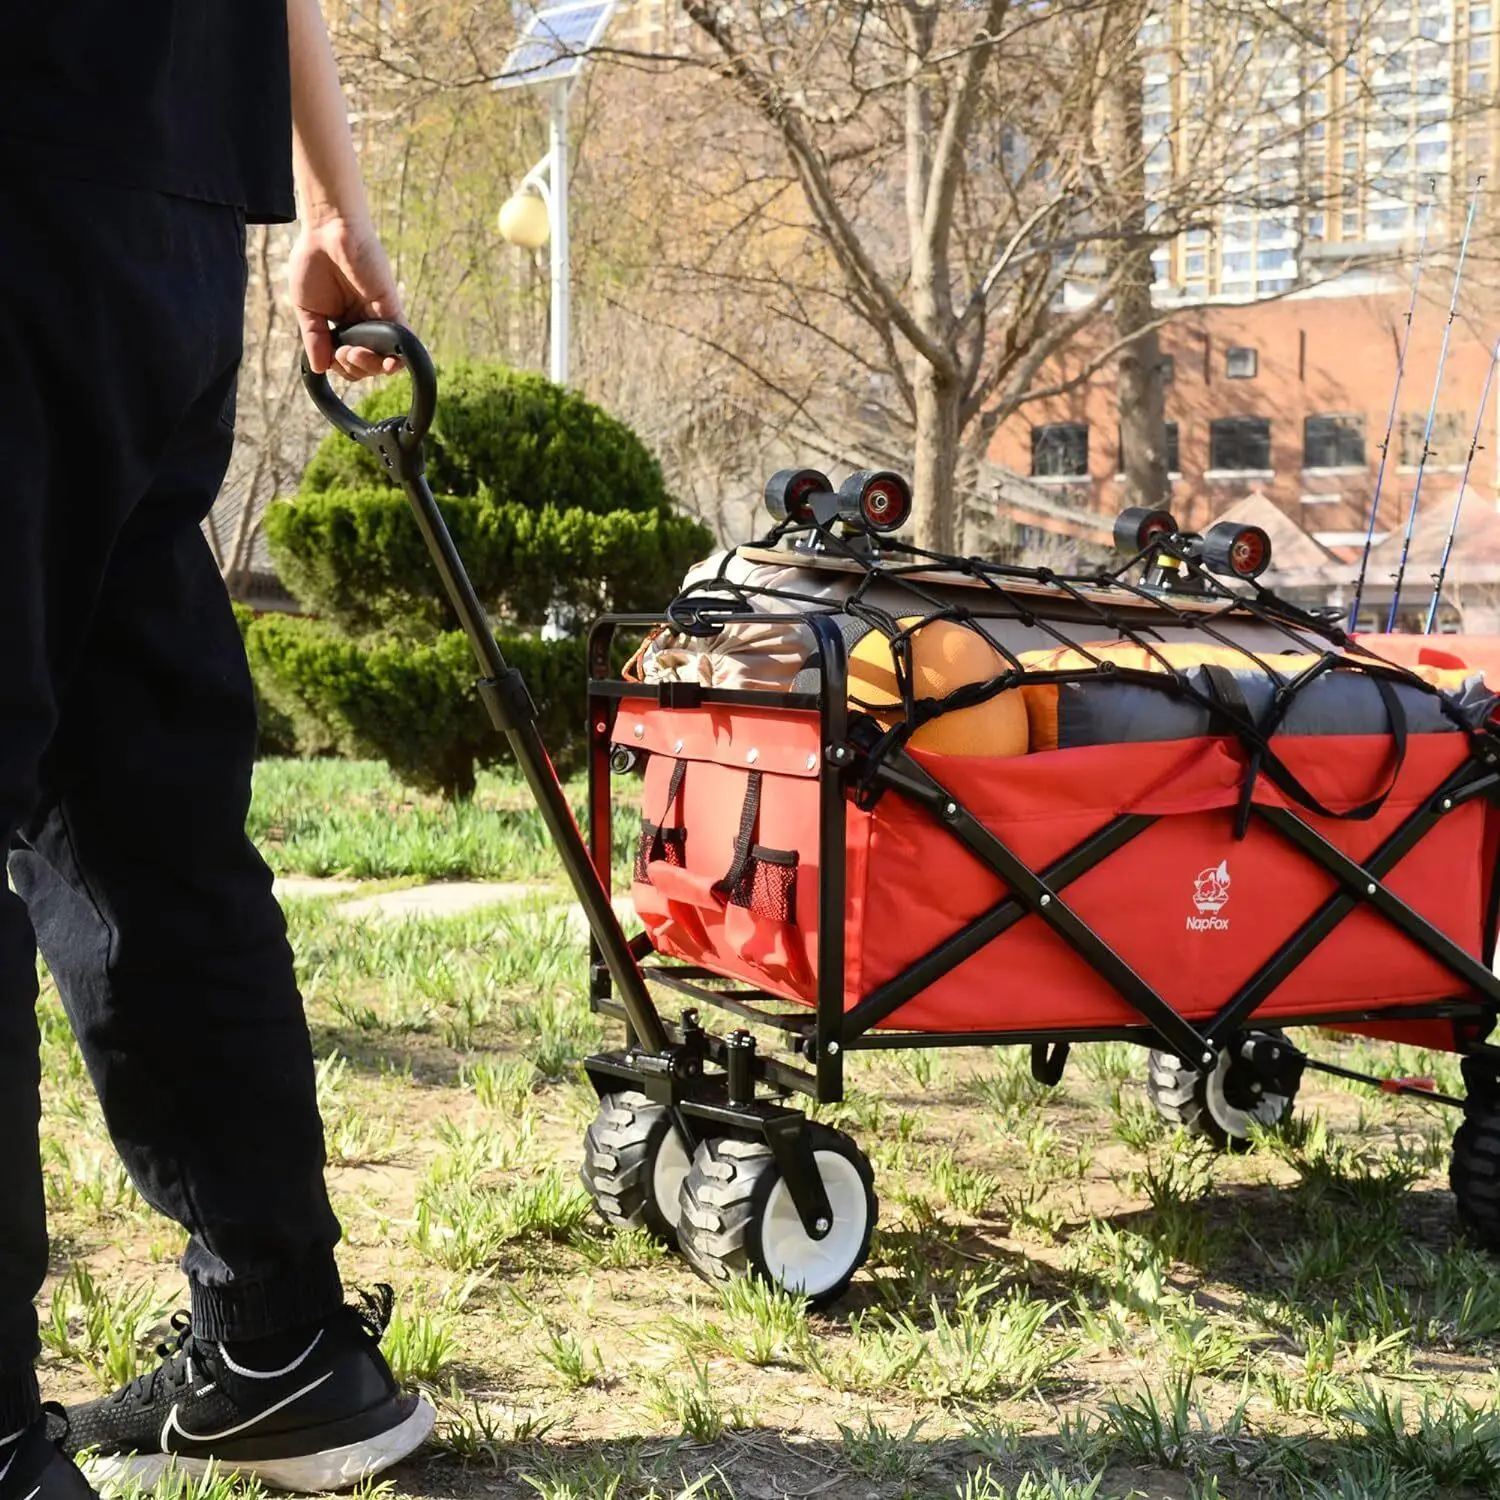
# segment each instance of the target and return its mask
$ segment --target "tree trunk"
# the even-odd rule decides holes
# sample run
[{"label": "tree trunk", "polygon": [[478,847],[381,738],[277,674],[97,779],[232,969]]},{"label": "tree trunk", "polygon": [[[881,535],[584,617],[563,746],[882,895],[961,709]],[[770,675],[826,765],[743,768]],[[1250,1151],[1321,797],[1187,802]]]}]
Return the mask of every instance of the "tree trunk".
[{"label": "tree trunk", "polygon": [[1128,340],[1117,361],[1117,397],[1120,457],[1125,504],[1165,509],[1170,499],[1161,357],[1151,292],[1154,273],[1148,229],[1143,118],[1144,76],[1137,43],[1145,8],[1136,2],[1121,6],[1111,44],[1100,49],[1105,71],[1100,97],[1100,117],[1116,201],[1115,226],[1120,235],[1107,257],[1114,285],[1114,317],[1118,337]]},{"label": "tree trunk", "polygon": [[958,535],[955,474],[959,453],[961,391],[957,381],[949,378],[919,357],[914,372],[916,411],[915,457],[913,481],[916,536],[917,545],[932,551],[950,553],[956,550]]},{"label": "tree trunk", "polygon": [[[1118,362],[1118,418],[1125,505],[1169,508],[1170,494],[1163,385],[1160,376],[1160,349],[1156,328],[1147,326],[1120,354]],[[1148,281],[1142,288],[1133,278],[1116,294],[1116,319],[1121,336],[1150,322],[1153,316]]]},{"label": "tree trunk", "polygon": [[[935,225],[929,217],[929,197],[932,187],[932,147],[935,133],[932,79],[925,66],[935,39],[938,11],[936,4],[915,4],[902,13],[907,28],[906,137],[906,200],[910,254],[909,287],[913,314],[923,333],[939,348],[952,348],[954,319],[947,248],[948,224]],[[929,550],[948,553],[955,551],[958,529],[955,511],[955,472],[959,450],[961,389],[955,375],[937,367],[919,348],[914,360],[915,440],[913,491],[917,544]]]}]

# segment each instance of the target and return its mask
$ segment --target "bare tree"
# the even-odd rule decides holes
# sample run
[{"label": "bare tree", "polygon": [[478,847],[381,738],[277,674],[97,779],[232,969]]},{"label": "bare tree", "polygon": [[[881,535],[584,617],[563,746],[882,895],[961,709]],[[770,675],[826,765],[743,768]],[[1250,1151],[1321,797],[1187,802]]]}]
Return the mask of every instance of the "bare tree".
[{"label": "bare tree", "polygon": [[1165,412],[1157,315],[1151,291],[1156,278],[1149,227],[1144,117],[1144,66],[1139,43],[1148,8],[1145,0],[1122,0],[1100,16],[1101,44],[1099,50],[1099,131],[1112,219],[1135,233],[1112,236],[1105,251],[1109,280],[1114,284],[1113,325],[1121,345],[1117,366],[1119,430],[1126,504],[1158,508],[1166,505],[1169,491]]},{"label": "bare tree", "polygon": [[236,403],[236,448],[219,502],[205,522],[204,530],[221,573],[232,595],[243,596],[248,583],[266,508],[272,499],[296,482],[317,434],[311,410],[301,393],[298,358],[300,342],[287,302],[284,281],[290,232],[282,227],[251,226],[247,233],[247,289],[243,354]]},{"label": "bare tree", "polygon": [[[1109,293],[1102,285],[1079,308],[1059,313],[1053,299],[1082,250],[1076,192],[1093,103],[1091,81],[1047,57],[1051,9],[994,0],[964,11],[929,0],[885,0],[819,13],[684,0],[684,11],[717,52],[720,71],[761,124],[763,135],[747,211],[800,222],[838,273],[839,324],[863,324],[856,333],[805,324],[815,339],[842,343],[847,358],[886,380],[912,425],[919,541],[949,551],[956,540],[955,480],[964,436],[976,419],[1028,387],[1047,357],[1101,312]],[[785,172],[778,182],[765,144],[779,145]],[[805,319],[819,299],[808,296],[799,312]]]}]

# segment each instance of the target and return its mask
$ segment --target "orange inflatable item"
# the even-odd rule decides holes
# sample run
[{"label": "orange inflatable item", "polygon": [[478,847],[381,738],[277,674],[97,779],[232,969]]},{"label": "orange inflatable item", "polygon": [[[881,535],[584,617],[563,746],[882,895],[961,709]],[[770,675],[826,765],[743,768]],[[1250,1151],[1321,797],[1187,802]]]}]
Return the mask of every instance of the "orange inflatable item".
[{"label": "orange inflatable item", "polygon": [[[903,630],[911,629],[912,686],[915,699],[941,700],[963,685],[991,680],[1010,669],[1007,660],[978,630],[950,620],[909,618],[898,621]],[[1026,705],[1019,690],[1008,689],[979,704],[945,713],[920,727],[911,738],[911,747],[944,755],[1010,757],[1027,753],[1029,729]],[[869,712],[887,729],[900,715],[901,701],[889,637],[873,629],[852,648],[848,666],[850,707]],[[897,712],[883,713],[877,710],[888,706]]]},{"label": "orange inflatable item", "polygon": [[1403,665],[1432,681],[1427,669],[1434,668],[1482,674],[1491,686],[1500,685],[1500,637],[1457,634],[1447,635],[1421,635],[1391,633],[1361,635],[1357,638],[1360,645],[1379,658]]}]

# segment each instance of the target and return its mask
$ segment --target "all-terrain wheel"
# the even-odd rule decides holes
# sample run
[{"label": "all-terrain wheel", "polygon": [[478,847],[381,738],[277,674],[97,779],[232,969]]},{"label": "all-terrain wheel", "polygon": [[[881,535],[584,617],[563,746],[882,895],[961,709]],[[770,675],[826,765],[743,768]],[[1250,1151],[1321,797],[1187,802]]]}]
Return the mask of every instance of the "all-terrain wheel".
[{"label": "all-terrain wheel", "polygon": [[[1212,1142],[1220,1150],[1238,1151],[1248,1150],[1252,1124],[1276,1130],[1288,1120],[1295,1104],[1296,1087],[1283,1092],[1263,1086],[1252,1076],[1245,1076],[1232,1046],[1222,1049],[1211,1072],[1190,1064],[1172,1053],[1151,1050],[1148,1060],[1147,1092],[1154,1109],[1166,1123]],[[1282,1032],[1267,1028],[1246,1035],[1286,1042]]]},{"label": "all-terrain wheel", "polygon": [[672,1124],[670,1112],[638,1092],[628,1091],[602,1096],[599,1113],[585,1134],[582,1180],[601,1216],[616,1229],[644,1227],[662,1243],[676,1245],[681,1187],[691,1167],[690,1156]]},{"label": "all-terrain wheel", "polygon": [[1463,1121],[1455,1134],[1450,1170],[1450,1185],[1455,1196],[1457,1216],[1464,1231],[1490,1252],[1500,1252],[1500,1082],[1469,1058],[1461,1064],[1466,1087]]},{"label": "all-terrain wheel", "polygon": [[869,1161],[849,1136],[817,1123],[809,1124],[813,1154],[833,1211],[833,1226],[821,1241],[806,1234],[769,1146],[730,1138],[709,1138],[700,1143],[682,1188],[679,1242],[684,1257],[709,1283],[722,1284],[739,1277],[754,1276],[805,1295],[814,1308],[829,1305],[841,1295],[867,1257],[878,1208]]}]

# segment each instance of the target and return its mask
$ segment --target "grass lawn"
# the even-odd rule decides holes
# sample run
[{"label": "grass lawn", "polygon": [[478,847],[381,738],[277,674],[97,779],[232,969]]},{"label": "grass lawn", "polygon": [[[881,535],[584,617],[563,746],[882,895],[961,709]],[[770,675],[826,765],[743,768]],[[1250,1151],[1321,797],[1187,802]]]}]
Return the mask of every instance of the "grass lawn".
[{"label": "grass lawn", "polygon": [[[1022,1051],[856,1056],[849,1101],[821,1114],[852,1134],[875,1161],[882,1216],[870,1262],[840,1306],[810,1317],[793,1299],[747,1284],[719,1296],[641,1234],[616,1236],[593,1217],[576,1177],[581,1138],[596,1106],[577,1061],[614,1031],[586,1010],[583,945],[560,900],[561,875],[517,780],[486,776],[474,805],[456,810],[407,793],[372,766],[268,764],[258,774],[252,830],[279,871],[376,877],[484,876],[537,882],[537,900],[456,919],[360,924],[319,900],[288,905],[320,1073],[346,1280],[393,1282],[400,1300],[386,1347],[400,1375],[430,1387],[442,1413],[435,1441],[374,1489],[393,1496],[670,1497],[813,1500],[1332,1497],[1500,1496],[1500,1415],[1496,1412],[1500,1293],[1496,1263],[1457,1240],[1445,1178],[1453,1117],[1436,1108],[1308,1079],[1293,1129],[1240,1157],[1217,1157],[1166,1131],[1145,1103],[1143,1053],[1118,1045],[1080,1046],[1059,1090],[1033,1084]],[[43,1314],[47,1394],[77,1396],[111,1386],[140,1368],[183,1290],[175,1266],[182,1236],[143,1205],[115,1162],[75,1047],[50,988],[43,997],[47,1193],[56,1248]],[[1458,1089],[1454,1060],[1322,1037],[1314,1050],[1350,1065],[1433,1075]],[[622,857],[634,814],[616,822]]]}]

